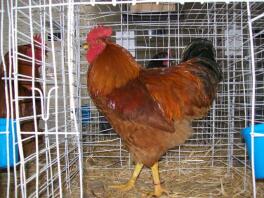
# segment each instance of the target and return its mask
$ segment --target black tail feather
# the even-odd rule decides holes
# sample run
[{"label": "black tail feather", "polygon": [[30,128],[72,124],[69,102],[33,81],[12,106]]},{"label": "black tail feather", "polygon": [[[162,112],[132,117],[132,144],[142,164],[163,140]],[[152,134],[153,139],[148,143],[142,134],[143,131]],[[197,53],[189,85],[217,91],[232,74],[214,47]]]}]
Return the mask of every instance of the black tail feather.
[{"label": "black tail feather", "polygon": [[189,60],[193,58],[199,58],[203,63],[203,65],[211,69],[216,72],[217,75],[219,80],[222,80],[222,74],[221,70],[215,60],[215,50],[211,41],[204,39],[200,38],[202,39],[196,39],[194,40],[184,49],[181,62],[184,62]]},{"label": "black tail feather", "polygon": [[215,50],[211,41],[204,39],[195,39],[185,48],[182,57],[182,62],[186,61],[193,58],[198,57],[209,58],[207,59],[215,60]]}]

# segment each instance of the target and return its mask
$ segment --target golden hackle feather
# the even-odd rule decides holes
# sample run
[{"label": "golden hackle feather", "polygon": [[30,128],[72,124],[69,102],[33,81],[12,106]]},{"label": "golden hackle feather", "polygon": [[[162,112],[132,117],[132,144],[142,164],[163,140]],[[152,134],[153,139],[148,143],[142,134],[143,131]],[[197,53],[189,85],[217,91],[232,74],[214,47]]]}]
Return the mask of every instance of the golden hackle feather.
[{"label": "golden hackle feather", "polygon": [[92,64],[89,69],[88,74],[88,84],[91,94],[100,95],[106,95],[110,93],[113,89],[121,87],[125,85],[129,81],[136,78],[139,74],[140,68],[137,63],[131,55],[131,54],[119,46],[109,41],[106,41],[107,45],[105,49],[96,59]]}]

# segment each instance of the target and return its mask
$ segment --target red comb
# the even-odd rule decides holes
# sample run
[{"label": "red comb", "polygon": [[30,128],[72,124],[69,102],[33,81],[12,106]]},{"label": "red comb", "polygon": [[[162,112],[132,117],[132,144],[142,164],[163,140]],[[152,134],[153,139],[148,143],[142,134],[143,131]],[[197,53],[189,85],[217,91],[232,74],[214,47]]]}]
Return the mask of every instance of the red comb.
[{"label": "red comb", "polygon": [[38,42],[39,46],[42,42],[42,39],[40,34],[35,34],[33,38],[34,40],[34,42]]},{"label": "red comb", "polygon": [[98,26],[92,29],[91,30],[87,35],[87,42],[89,42],[97,40],[99,38],[103,38],[110,37],[112,34],[112,28],[110,27],[100,26]]}]

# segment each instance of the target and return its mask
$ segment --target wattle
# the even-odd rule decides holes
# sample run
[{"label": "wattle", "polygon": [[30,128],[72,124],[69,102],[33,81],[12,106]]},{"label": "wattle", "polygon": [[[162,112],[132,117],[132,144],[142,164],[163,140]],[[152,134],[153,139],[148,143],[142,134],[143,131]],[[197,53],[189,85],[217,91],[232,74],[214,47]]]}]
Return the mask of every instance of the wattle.
[{"label": "wattle", "polygon": [[88,62],[91,63],[97,58],[99,54],[101,54],[105,47],[105,45],[104,45],[100,44],[102,45],[91,46],[87,53],[86,57]]}]

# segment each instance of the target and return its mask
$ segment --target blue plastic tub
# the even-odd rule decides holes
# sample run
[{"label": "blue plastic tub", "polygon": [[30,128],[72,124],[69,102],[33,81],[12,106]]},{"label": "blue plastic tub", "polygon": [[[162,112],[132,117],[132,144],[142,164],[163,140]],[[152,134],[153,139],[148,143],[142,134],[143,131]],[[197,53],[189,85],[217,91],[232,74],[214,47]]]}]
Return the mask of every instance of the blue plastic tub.
[{"label": "blue plastic tub", "polygon": [[[254,137],[254,155],[255,173],[255,177],[258,179],[264,179],[264,137]],[[248,127],[242,130],[242,134],[245,140],[250,160],[251,160],[251,138],[250,134],[251,130],[251,127]],[[254,126],[254,133],[264,134],[264,124],[258,124]]]},{"label": "blue plastic tub", "polygon": [[82,107],[81,105],[82,120],[82,125],[85,126],[89,123],[91,115],[90,108],[91,107],[87,105],[83,105]]},{"label": "blue plastic tub", "polygon": [[[19,157],[18,152],[18,146],[16,143],[15,150],[13,148],[13,141],[12,124],[13,122],[14,126],[15,142],[17,142],[16,127],[16,122],[12,120],[9,120],[9,127],[8,125],[9,133],[9,142],[7,142],[7,134],[5,133],[1,133],[6,131],[6,124],[7,120],[4,118],[0,118],[0,147],[1,145],[0,152],[0,169],[6,169],[8,165],[7,156],[8,158],[7,152],[7,148],[8,146],[9,154],[9,166],[12,167],[13,167],[16,162],[18,162]],[[15,157],[13,157],[14,154]],[[15,158],[15,161],[14,159]]]}]

